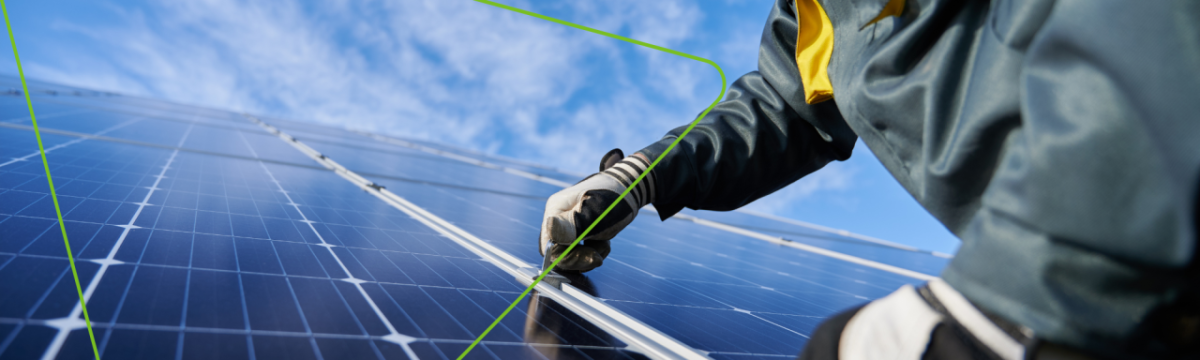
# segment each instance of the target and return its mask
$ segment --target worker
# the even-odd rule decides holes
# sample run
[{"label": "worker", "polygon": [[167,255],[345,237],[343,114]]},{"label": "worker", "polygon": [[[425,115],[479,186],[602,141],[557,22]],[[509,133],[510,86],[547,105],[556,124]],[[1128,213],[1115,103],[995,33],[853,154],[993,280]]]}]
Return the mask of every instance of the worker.
[{"label": "worker", "polygon": [[771,11],[762,38],[758,68],[734,81],[727,95],[682,140],[683,126],[628,157],[610,152],[602,171],[548,198],[539,246],[556,258],[663,152],[663,158],[557,267],[584,272],[600,266],[609,252],[608,242],[649,203],[664,220],[682,209],[733,210],[771,193],[834,161],[846,160],[860,138],[907,191],[963,243],[940,277],[920,287],[906,286],[885,297],[827,319],[812,335],[800,357],[806,359],[1059,359],[1200,358],[1200,264],[1197,260],[1197,211],[1200,195],[1200,1],[1002,0],[779,0]]}]

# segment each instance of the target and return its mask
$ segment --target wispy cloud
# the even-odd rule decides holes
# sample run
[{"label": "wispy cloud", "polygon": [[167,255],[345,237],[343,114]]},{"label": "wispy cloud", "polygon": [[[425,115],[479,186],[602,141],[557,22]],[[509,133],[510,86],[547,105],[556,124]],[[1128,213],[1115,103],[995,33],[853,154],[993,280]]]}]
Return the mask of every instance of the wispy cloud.
[{"label": "wispy cloud", "polygon": [[[99,62],[44,65],[32,69],[48,80],[164,98],[184,102],[320,122],[507,153],[577,171],[588,169],[580,160],[617,139],[629,139],[625,146],[635,148],[654,140],[673,125],[686,121],[693,110],[700,72],[694,64],[622,46],[602,37],[468,1],[320,2],[209,0],[194,2],[159,1],[142,8],[111,6],[121,25],[97,28],[60,20],[57,29],[84,35],[112,50]],[[686,38],[703,16],[693,3],[655,2],[648,6],[628,1],[590,5],[580,18],[624,30],[630,35],[670,46]],[[647,71],[636,79],[616,70],[647,67],[665,70]],[[597,82],[620,91],[604,94],[590,90]]]}]

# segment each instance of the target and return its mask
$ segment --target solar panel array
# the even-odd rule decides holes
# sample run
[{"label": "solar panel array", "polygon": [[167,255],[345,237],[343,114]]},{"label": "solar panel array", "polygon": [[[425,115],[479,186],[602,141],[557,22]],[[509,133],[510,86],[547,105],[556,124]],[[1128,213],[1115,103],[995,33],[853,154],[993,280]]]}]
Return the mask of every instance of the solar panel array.
[{"label": "solar panel array", "polygon": [[[530,264],[541,264],[535,242],[546,197],[581,177],[529,163],[485,155],[441,145],[278,119],[255,119],[241,114],[34,82],[30,90],[101,358],[126,359],[453,359],[515,299],[528,282],[481,248]],[[613,242],[613,253],[601,268],[569,280],[587,305],[645,326],[696,355],[717,359],[789,358],[798,353],[817,324],[830,315],[939,273],[947,257],[797,223],[742,213],[690,212],[662,223],[647,210]],[[0,158],[0,359],[94,358],[22,93],[14,78],[0,78]],[[654,354],[627,341],[641,335],[620,331],[558,295],[524,300],[468,358],[629,359]],[[407,202],[385,201],[381,188]],[[365,177],[376,189],[346,180]],[[481,245],[465,243],[463,237],[480,239]],[[330,170],[330,160],[345,168]]]}]

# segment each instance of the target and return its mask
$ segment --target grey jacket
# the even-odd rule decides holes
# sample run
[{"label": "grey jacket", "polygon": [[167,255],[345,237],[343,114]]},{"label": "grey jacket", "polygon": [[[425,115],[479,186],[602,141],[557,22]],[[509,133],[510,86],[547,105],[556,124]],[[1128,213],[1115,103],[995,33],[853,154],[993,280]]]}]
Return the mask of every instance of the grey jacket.
[{"label": "grey jacket", "polygon": [[[909,0],[900,14],[875,21],[888,0],[821,0],[834,32],[832,56],[827,66],[834,100],[807,104],[796,61],[797,19],[795,2],[780,0],[771,12],[762,39],[758,71],[744,75],[731,86],[728,96],[653,169],[658,179],[656,207],[664,219],[682,209],[732,210],[781,188],[835,160],[846,160],[859,136],[911,195],[964,242],[942,277],[981,308],[1032,329],[1039,338],[1098,351],[1135,354],[1157,345],[1155,325],[1178,317],[1178,309],[1200,304],[1196,229],[1200,188],[1200,1],[1110,1],[1088,0],[1024,1]],[[653,160],[683,131],[682,126],[641,151]]]}]

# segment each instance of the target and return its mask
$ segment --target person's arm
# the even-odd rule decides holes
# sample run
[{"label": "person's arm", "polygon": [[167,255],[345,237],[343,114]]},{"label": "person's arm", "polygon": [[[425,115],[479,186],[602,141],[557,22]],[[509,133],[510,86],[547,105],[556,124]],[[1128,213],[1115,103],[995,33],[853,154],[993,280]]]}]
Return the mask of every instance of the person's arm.
[{"label": "person's arm", "polygon": [[[709,210],[733,210],[771,193],[822,167],[833,160],[846,160],[850,155],[858,136],[846,125],[833,100],[810,105],[806,103],[795,56],[797,32],[797,21],[793,1],[779,0],[772,9],[765,28],[760,49],[759,70],[742,76],[730,86],[728,98],[721,102],[658,163],[652,172],[657,177],[654,204],[663,220],[685,207]],[[653,161],[684,131],[686,125],[670,131],[664,138],[637,152]]]},{"label": "person's arm", "polygon": [[[721,102],[640,182],[557,266],[558,270],[587,271],[601,266],[609,251],[608,242],[636,217],[639,208],[653,203],[663,220],[685,207],[698,209],[723,210],[734,209],[779,189],[835,160],[843,160],[849,157],[857,137],[844,122],[832,100],[812,105],[806,103],[795,58],[797,31],[795,11],[790,0],[778,0],[770,14],[760,49],[759,70],[742,76],[730,88],[728,98]],[[620,161],[605,159],[600,172],[548,198],[539,239],[539,251],[554,260],[607,209],[632,182],[681,134],[685,126],[671,131],[663,139]]]}]

